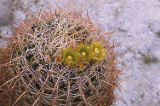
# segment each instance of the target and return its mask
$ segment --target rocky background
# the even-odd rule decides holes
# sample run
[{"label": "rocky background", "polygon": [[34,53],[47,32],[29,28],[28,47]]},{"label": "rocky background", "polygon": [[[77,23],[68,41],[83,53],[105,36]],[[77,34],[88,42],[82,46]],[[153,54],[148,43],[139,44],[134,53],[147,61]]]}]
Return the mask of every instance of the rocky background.
[{"label": "rocky background", "polygon": [[[117,106],[160,106],[160,0],[67,0],[69,1],[61,0],[56,1],[62,7],[69,4],[73,8],[74,8],[78,11],[83,10],[84,14],[88,12],[91,19],[96,25],[98,21],[99,27],[105,32],[115,32],[111,36],[111,40],[115,42],[119,45],[114,52],[121,53],[121,55],[116,59],[124,63],[117,66],[121,69],[124,74],[121,75],[120,91],[116,89],[115,93],[119,99],[112,105]],[[0,39],[1,35],[12,36],[11,25],[18,24],[21,20],[25,20],[28,15],[28,10],[32,10],[34,12],[38,12],[42,8],[55,8],[55,4],[54,0],[0,0]]]}]

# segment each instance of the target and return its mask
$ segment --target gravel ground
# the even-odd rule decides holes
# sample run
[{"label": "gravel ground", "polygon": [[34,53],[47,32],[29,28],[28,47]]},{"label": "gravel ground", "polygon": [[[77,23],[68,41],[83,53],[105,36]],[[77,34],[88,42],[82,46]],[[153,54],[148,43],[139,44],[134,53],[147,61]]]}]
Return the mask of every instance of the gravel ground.
[{"label": "gravel ground", "polygon": [[[119,99],[114,103],[114,106],[160,106],[160,0],[68,0],[72,2],[72,8],[76,8],[78,10],[83,9],[85,14],[87,9],[91,19],[96,23],[98,22],[99,25],[104,32],[110,32],[115,31],[111,36],[111,40],[115,42],[119,45],[116,49],[116,52],[120,52],[122,55],[117,58],[119,61],[124,62],[122,65],[118,66],[125,73],[121,77],[123,81],[121,83],[121,91],[117,90],[116,89],[115,93]],[[8,0],[0,0],[0,33],[3,35],[12,35],[10,28],[10,24],[7,22],[12,22],[16,24],[19,23],[19,19],[25,20],[27,16],[26,10],[31,10],[35,12],[39,11],[40,8],[46,8],[51,7],[55,8],[55,4],[54,4],[53,0],[12,0],[14,1]],[[57,4],[66,4],[69,3],[62,0],[57,0]]]}]

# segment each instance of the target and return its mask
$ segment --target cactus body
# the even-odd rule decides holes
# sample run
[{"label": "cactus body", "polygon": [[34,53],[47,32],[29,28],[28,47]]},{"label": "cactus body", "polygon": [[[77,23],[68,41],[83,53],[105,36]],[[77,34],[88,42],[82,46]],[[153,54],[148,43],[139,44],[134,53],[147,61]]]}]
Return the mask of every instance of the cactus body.
[{"label": "cactus body", "polygon": [[[103,37],[99,37],[101,31],[87,18],[82,17],[80,13],[73,11],[63,9],[59,9],[54,12],[48,11],[42,11],[37,15],[33,15],[28,19],[24,23],[20,24],[14,32],[14,36],[10,39],[8,46],[4,49],[2,53],[2,58],[6,61],[0,64],[0,71],[1,75],[6,76],[0,84],[0,105],[7,105],[28,106],[32,105],[45,106],[84,106],[108,106],[112,104],[115,99],[114,94],[114,90],[118,85],[118,74],[119,72],[116,68],[115,55],[113,51],[114,45],[110,44],[108,40]],[[90,56],[88,50],[85,46],[81,47],[83,45],[91,45],[96,59],[92,60],[88,57],[86,59],[80,58],[86,62],[82,64],[78,63],[78,67],[74,66],[74,62],[77,62],[77,58],[73,50],[71,54],[66,54],[67,56],[65,60],[60,58],[63,54],[63,49],[68,48],[72,48],[78,51],[81,56],[85,56]],[[72,65],[64,64],[69,61],[73,61]],[[103,45],[95,44],[91,44],[94,42],[99,42]],[[77,48],[80,46],[81,48]]]}]

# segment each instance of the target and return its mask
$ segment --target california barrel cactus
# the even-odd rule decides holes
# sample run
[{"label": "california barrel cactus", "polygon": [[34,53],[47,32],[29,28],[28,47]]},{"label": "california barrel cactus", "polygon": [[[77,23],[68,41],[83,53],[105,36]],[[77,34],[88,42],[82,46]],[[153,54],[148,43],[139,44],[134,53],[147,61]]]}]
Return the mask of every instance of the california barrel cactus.
[{"label": "california barrel cactus", "polygon": [[115,58],[114,48],[114,44],[110,44],[110,43],[103,35],[100,29],[93,24],[88,17],[82,17],[80,11],[79,13],[72,10],[66,9],[61,9],[59,8],[54,11],[41,11],[36,15],[32,15],[24,22],[18,25],[12,37],[8,39],[8,46],[0,49],[1,54],[0,71],[0,105],[5,106],[15,105],[16,106],[29,106],[33,105],[42,106],[109,106],[113,103],[115,99],[114,90],[118,85],[118,79],[119,71],[116,67],[117,64]]}]

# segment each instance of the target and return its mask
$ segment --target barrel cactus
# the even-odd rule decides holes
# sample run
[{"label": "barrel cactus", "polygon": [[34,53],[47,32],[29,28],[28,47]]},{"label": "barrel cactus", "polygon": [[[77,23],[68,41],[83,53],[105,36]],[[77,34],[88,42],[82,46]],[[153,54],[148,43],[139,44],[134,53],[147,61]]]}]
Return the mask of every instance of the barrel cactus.
[{"label": "barrel cactus", "polygon": [[119,71],[116,67],[117,64],[115,58],[114,48],[114,44],[110,44],[110,43],[103,35],[100,29],[93,24],[88,17],[82,17],[81,12],[76,12],[72,10],[58,8],[54,11],[40,11],[37,15],[33,14],[24,22],[18,25],[17,26],[12,37],[7,39],[8,43],[7,47],[0,49],[1,56],[2,58],[0,64],[0,105],[6,106],[10,105],[25,106],[35,105],[42,106],[92,106],[109,106],[113,103],[115,99],[114,90],[118,85],[118,79]]}]

